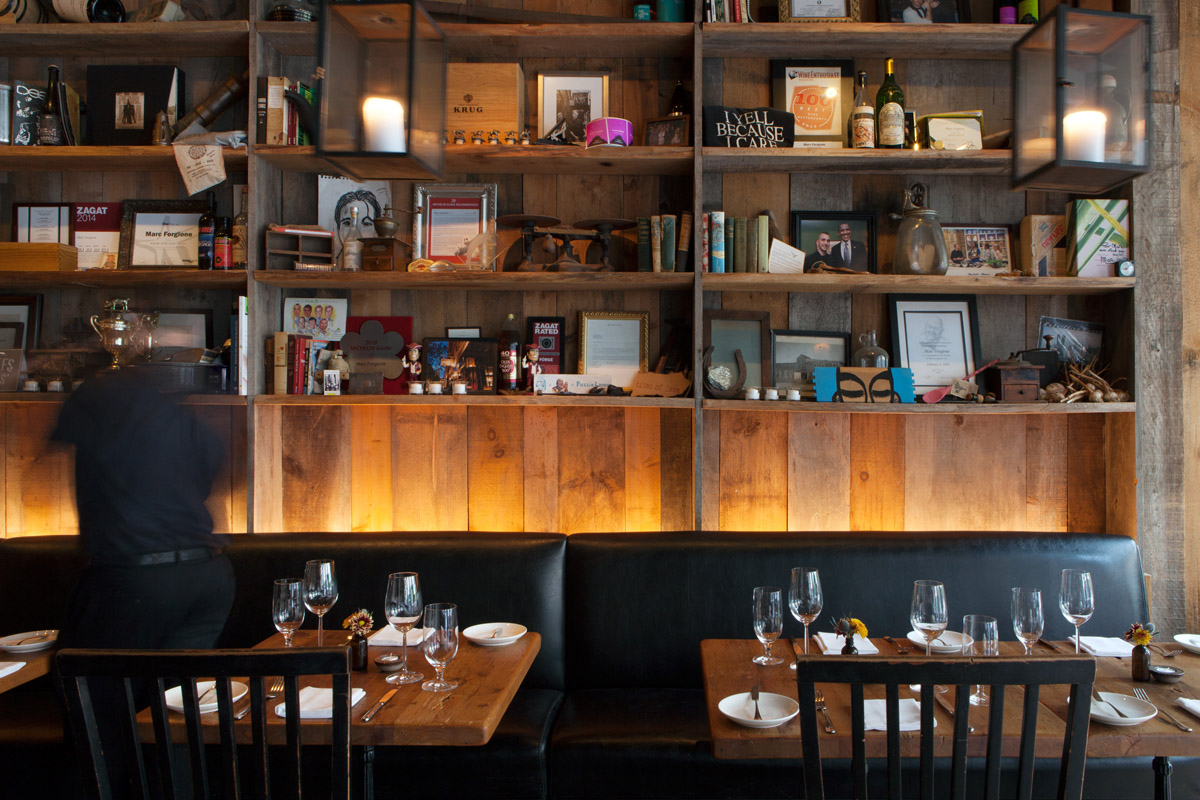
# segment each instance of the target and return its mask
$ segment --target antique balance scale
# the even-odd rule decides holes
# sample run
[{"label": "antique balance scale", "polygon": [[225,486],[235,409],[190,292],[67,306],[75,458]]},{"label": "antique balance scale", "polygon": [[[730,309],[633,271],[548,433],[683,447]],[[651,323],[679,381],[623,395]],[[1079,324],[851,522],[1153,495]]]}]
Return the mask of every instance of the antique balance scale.
[{"label": "antique balance scale", "polygon": [[[514,214],[497,217],[497,224],[506,227],[520,228],[524,255],[523,260],[514,270],[521,272],[608,272],[615,271],[610,259],[612,231],[629,229],[637,225],[633,220],[614,218],[591,219],[580,221],[569,227],[561,226],[561,221],[553,217],[537,215]],[[582,240],[599,242],[601,249],[600,263],[595,264],[582,263],[575,257],[573,242]],[[557,258],[553,262],[542,264],[534,263],[532,259],[534,245],[536,240],[541,240],[541,247],[549,254],[557,253]]]}]

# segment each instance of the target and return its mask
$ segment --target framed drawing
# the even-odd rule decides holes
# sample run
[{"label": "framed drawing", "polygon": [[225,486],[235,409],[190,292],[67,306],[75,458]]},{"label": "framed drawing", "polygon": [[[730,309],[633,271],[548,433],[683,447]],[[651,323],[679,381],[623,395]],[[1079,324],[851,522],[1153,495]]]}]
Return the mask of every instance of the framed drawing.
[{"label": "framed drawing", "polygon": [[609,74],[603,72],[553,71],[538,73],[537,91],[538,113],[537,122],[538,138],[561,144],[585,143],[587,122],[608,115]]},{"label": "framed drawing", "polygon": [[13,205],[13,241],[18,242],[56,243],[72,245],[73,224],[74,218],[72,204],[17,203]]},{"label": "framed drawing", "polygon": [[793,211],[791,215],[791,227],[792,245],[805,253],[804,272],[823,272],[846,273],[854,272],[877,273],[876,250],[876,216],[874,212],[837,212]]},{"label": "framed drawing", "polygon": [[637,372],[648,370],[648,314],[644,312],[598,312],[580,311],[578,372],[582,374],[595,373],[609,375],[613,385],[626,389],[632,386]]},{"label": "framed drawing", "polygon": [[794,121],[793,146],[803,148],[842,148],[848,146],[848,124],[853,103],[854,81],[854,62],[849,60],[823,61],[776,60],[771,62],[772,86],[772,106],[792,115]]},{"label": "framed drawing", "polygon": [[288,333],[306,335],[319,340],[340,341],[346,333],[349,300],[341,298],[302,297],[290,296],[283,299],[283,309],[284,313],[282,329]]},{"label": "framed drawing", "polygon": [[860,0],[778,0],[779,22],[861,22]]},{"label": "framed drawing", "polygon": [[814,368],[823,366],[836,367],[849,365],[849,333],[797,330],[771,330],[771,343],[772,374],[775,387],[784,389],[793,388],[799,389],[803,397],[815,397]]},{"label": "framed drawing", "polygon": [[648,120],[646,124],[644,142],[645,146],[685,146],[690,145],[690,115],[678,115]]},{"label": "framed drawing", "polygon": [[198,268],[198,253],[199,219],[206,209],[206,203],[200,199],[190,200],[125,200],[122,205],[122,215],[118,269],[155,268]]},{"label": "framed drawing", "polygon": [[770,321],[768,312],[706,309],[704,313],[703,350],[714,347],[709,367],[728,367],[736,376],[737,370],[735,351],[740,350],[746,367],[745,387],[772,386]]},{"label": "framed drawing", "polygon": [[888,301],[891,313],[894,366],[912,369],[915,392],[921,394],[935,388],[945,387],[974,371],[981,361],[976,297],[967,295],[888,295]]},{"label": "framed drawing", "polygon": [[414,185],[414,258],[446,261],[453,264],[467,264],[468,246],[476,237],[493,229],[496,215],[497,184],[445,184],[419,183]]},{"label": "framed drawing", "polygon": [[970,0],[877,0],[878,21],[884,22],[925,24],[930,23],[970,23]]},{"label": "framed drawing", "polygon": [[12,349],[20,349],[24,351],[37,347],[40,336],[40,322],[42,303],[42,295],[0,295],[0,324],[19,323],[22,327],[19,333],[14,336]]},{"label": "framed drawing", "polygon": [[948,275],[992,276],[1012,271],[1012,256],[1010,230],[1006,225],[964,225],[943,223],[942,227],[949,261]]}]

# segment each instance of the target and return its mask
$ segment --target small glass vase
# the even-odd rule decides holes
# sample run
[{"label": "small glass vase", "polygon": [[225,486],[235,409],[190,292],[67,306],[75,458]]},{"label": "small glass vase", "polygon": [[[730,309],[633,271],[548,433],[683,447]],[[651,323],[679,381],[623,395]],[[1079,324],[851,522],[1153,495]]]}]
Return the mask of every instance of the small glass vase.
[{"label": "small glass vase", "polygon": [[361,671],[367,669],[368,659],[368,637],[363,633],[354,633],[351,638],[350,643],[352,666],[354,670]]},{"label": "small glass vase", "polygon": [[1132,680],[1142,682],[1147,682],[1151,680],[1150,665],[1151,667],[1151,658],[1149,648],[1144,645],[1135,645],[1132,651],[1131,665],[1132,673]]},{"label": "small glass vase", "polygon": [[853,641],[853,636],[847,636],[845,645],[843,647],[840,651],[842,655],[858,655],[858,650]]},{"label": "small glass vase", "polygon": [[888,368],[889,357],[886,351],[877,345],[877,334],[875,330],[869,330],[859,335],[858,339],[862,346],[854,351],[851,361],[852,367],[869,368]]}]

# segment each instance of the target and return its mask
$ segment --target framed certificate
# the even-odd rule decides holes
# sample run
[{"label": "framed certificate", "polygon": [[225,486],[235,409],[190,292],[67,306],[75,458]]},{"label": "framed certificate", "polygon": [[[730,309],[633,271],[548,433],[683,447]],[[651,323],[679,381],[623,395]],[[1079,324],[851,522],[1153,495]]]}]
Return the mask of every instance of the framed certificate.
[{"label": "framed certificate", "polygon": [[854,100],[854,62],[849,60],[826,61],[776,60],[771,62],[772,86],[772,106],[791,115],[793,119],[792,143],[794,147],[813,148],[848,148],[848,123]]},{"label": "framed certificate", "polygon": [[920,394],[935,388],[950,386],[954,380],[963,378],[974,371],[981,358],[975,296],[966,295],[888,295],[891,315],[895,366],[912,370],[915,393]]},{"label": "framed certificate", "polygon": [[462,265],[467,263],[468,247],[472,240],[493,228],[496,214],[497,184],[415,184],[414,189],[414,258],[446,261],[452,264]]},{"label": "framed certificate", "polygon": [[861,22],[860,0],[779,0],[779,22]]},{"label": "framed certificate", "polygon": [[585,312],[580,312],[579,351],[578,369],[581,374],[600,373],[610,376],[611,383],[626,389],[632,386],[637,372],[648,370],[648,314],[644,312]]},{"label": "framed certificate", "polygon": [[198,268],[199,219],[206,209],[205,201],[198,200],[127,200],[123,202],[118,269],[151,268]]},{"label": "framed certificate", "polygon": [[68,204],[19,203],[13,205],[13,234],[15,242],[30,242],[72,244],[72,206]]}]

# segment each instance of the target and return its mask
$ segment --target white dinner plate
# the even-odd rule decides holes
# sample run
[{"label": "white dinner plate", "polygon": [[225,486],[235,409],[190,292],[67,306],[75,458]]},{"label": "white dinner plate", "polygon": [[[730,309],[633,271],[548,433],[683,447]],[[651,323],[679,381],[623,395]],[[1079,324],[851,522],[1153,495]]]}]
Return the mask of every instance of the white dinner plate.
[{"label": "white dinner plate", "polygon": [[782,695],[764,692],[759,692],[759,709],[761,720],[754,719],[754,704],[748,692],[728,696],[719,702],[718,709],[726,718],[740,725],[755,728],[766,728],[779,726],[794,718],[798,714],[799,708],[797,701]]},{"label": "white dinner plate", "polygon": [[526,627],[515,623],[495,622],[473,625],[462,631],[462,635],[470,641],[481,646],[502,646],[510,644],[521,638],[527,631]]},{"label": "white dinner plate", "polygon": [[[946,654],[961,654],[963,639],[962,634],[954,631],[944,631],[939,637],[931,643],[930,648],[931,653]],[[919,632],[914,630],[907,633],[907,638],[919,647],[922,654],[925,649],[925,637]]]},{"label": "white dinner plate", "polygon": [[[174,687],[167,690],[164,695],[168,709],[183,713],[182,692],[181,687]],[[235,703],[247,694],[248,687],[240,682],[235,681],[231,682],[232,701]],[[208,713],[218,710],[218,704],[215,689],[207,701],[200,704],[199,709],[200,713]],[[215,686],[215,682],[211,680],[197,681],[196,688],[198,698],[203,697],[207,691]]]},{"label": "white dinner plate", "polygon": [[[38,630],[14,634],[0,638],[0,650],[12,653],[34,652],[54,646],[57,640],[58,630]],[[36,639],[36,641],[30,641],[25,644],[17,644],[22,641]]]},{"label": "white dinner plate", "polygon": [[1090,711],[1091,717],[1101,723],[1116,726],[1131,726],[1140,724],[1154,718],[1158,712],[1154,705],[1131,696],[1108,692],[1097,692],[1098,697],[1110,706],[1125,715],[1114,714],[1106,707],[1093,702]]},{"label": "white dinner plate", "polygon": [[1174,641],[1178,643],[1190,652],[1200,654],[1200,635],[1183,633],[1174,636]]}]

